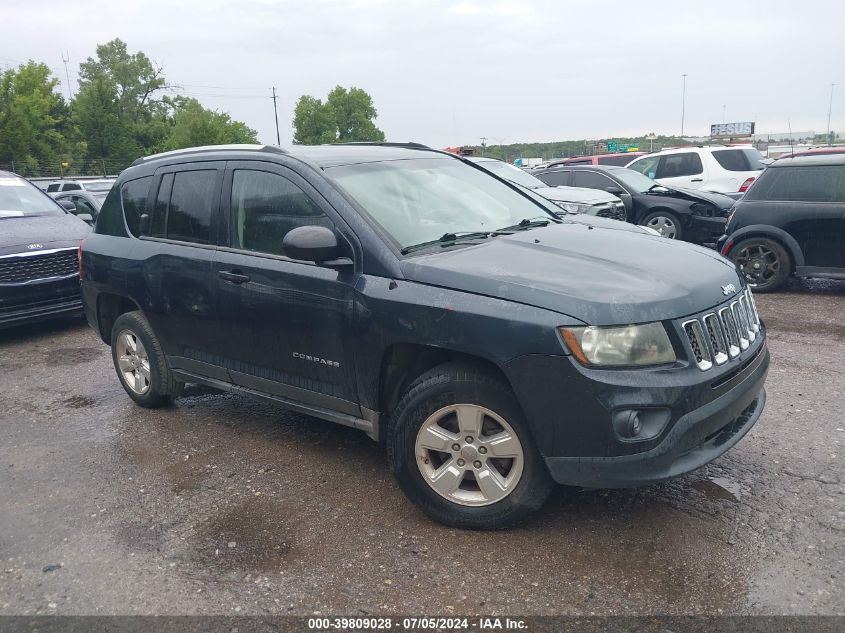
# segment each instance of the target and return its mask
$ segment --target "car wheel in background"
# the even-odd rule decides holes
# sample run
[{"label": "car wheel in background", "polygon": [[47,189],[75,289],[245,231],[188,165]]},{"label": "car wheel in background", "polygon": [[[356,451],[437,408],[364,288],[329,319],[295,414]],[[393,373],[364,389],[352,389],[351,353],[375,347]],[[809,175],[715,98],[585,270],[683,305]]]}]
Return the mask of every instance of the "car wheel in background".
[{"label": "car wheel in background", "polygon": [[127,393],[135,402],[144,407],[153,408],[163,405],[179,395],[184,384],[174,378],[163,353],[159,342],[146,319],[140,311],[134,311],[123,314],[117,318],[112,329],[111,346],[113,362],[120,381]]},{"label": "car wheel in background", "polygon": [[730,259],[737,265],[751,287],[757,292],[768,292],[773,291],[783,286],[791,272],[791,259],[785,248],[779,242],[766,238],[751,238],[742,241],[735,245],[729,254]]},{"label": "car wheel in background", "polygon": [[435,520],[454,527],[478,529],[501,529],[515,524],[542,506],[551,491],[553,483],[530,434],[517,401],[507,384],[482,368],[466,364],[445,364],[426,372],[409,386],[393,414],[387,440],[390,464],[401,488],[416,505]]},{"label": "car wheel in background", "polygon": [[639,223],[641,226],[645,226],[654,230],[664,237],[678,240],[682,239],[683,232],[678,217],[673,213],[666,211],[656,211],[650,213],[643,217]]}]

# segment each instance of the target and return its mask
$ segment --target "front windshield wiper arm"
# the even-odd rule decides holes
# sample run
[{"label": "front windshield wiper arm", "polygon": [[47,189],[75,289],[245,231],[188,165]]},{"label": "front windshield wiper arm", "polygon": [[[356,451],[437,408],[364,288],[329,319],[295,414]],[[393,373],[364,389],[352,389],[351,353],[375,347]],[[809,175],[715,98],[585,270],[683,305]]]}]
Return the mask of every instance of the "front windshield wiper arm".
[{"label": "front windshield wiper arm", "polygon": [[552,222],[552,218],[540,216],[536,218],[524,219],[517,224],[501,228],[496,230],[492,235],[497,235],[501,233],[524,230],[537,227],[542,227],[546,226]]},{"label": "front windshield wiper arm", "polygon": [[446,233],[436,240],[432,240],[412,245],[405,247],[400,251],[402,255],[436,245],[446,246],[450,246],[464,240],[481,239],[487,239],[492,233],[484,231],[464,231],[462,232],[452,232]]}]

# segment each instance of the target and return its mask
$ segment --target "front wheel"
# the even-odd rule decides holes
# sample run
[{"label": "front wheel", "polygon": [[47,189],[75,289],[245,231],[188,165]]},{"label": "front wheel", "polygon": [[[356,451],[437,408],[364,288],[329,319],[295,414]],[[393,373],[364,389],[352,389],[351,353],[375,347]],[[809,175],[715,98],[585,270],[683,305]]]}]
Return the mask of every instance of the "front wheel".
[{"label": "front wheel", "polygon": [[784,285],[791,271],[791,261],[787,252],[778,242],[765,238],[751,238],[740,242],[734,246],[729,255],[731,260],[737,265],[751,287],[757,292],[770,292],[776,290]]},{"label": "front wheel", "polygon": [[388,436],[388,450],[391,466],[401,488],[414,503],[433,519],[450,526],[475,529],[500,529],[511,526],[542,506],[551,491],[553,484],[528,429],[519,406],[508,384],[474,365],[446,364],[432,369],[410,385],[395,411]]},{"label": "front wheel", "polygon": [[665,211],[656,211],[650,213],[643,217],[639,224],[655,230],[662,236],[670,239],[681,240],[683,236],[683,230],[677,216],[671,212]]}]

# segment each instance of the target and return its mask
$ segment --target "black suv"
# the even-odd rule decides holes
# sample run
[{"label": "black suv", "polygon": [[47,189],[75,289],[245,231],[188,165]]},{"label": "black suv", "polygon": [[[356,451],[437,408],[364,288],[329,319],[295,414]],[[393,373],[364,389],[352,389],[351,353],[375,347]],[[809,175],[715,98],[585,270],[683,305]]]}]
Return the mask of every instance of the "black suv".
[{"label": "black suv", "polygon": [[773,291],[783,286],[789,276],[845,279],[845,155],[820,155],[779,159],[764,171],[741,200],[736,203],[729,217],[725,233],[719,244],[722,253],[736,263],[752,287],[761,292]]},{"label": "black suv", "polygon": [[602,190],[620,197],[625,206],[628,221],[638,225],[650,227],[665,237],[701,244],[714,244],[724,232],[726,217],[735,200],[722,194],[697,190],[673,188],[662,185],[641,173],[624,167],[597,165],[567,165],[538,172],[536,177],[551,186],[573,186]]},{"label": "black suv", "polygon": [[236,146],[177,151],[142,159],[121,174],[82,249],[82,288],[87,319],[111,349],[118,377],[129,396],[142,406],[158,406],[177,396],[186,381],[275,401],[295,410],[363,430],[374,439],[386,441],[390,464],[402,488],[419,507],[439,521],[460,527],[493,528],[508,526],[542,505],[554,482],[595,487],[635,486],[667,479],[703,466],[738,442],[762,414],[769,357],[753,298],[735,267],[716,252],[658,237],[556,218],[553,205],[461,158],[418,145],[296,146],[291,154],[277,148]]}]

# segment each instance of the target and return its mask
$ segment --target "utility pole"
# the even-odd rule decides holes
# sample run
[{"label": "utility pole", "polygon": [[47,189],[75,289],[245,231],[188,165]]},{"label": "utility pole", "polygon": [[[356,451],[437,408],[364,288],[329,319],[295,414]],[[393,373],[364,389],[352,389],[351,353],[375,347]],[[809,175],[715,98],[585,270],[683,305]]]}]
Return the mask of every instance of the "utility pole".
[{"label": "utility pole", "polygon": [[682,98],[682,105],[681,128],[681,136],[683,139],[684,133],[685,106],[686,81],[687,72],[681,75],[683,79]]},{"label": "utility pole", "polygon": [[725,116],[726,109],[726,105],[723,104],[722,107],[722,122],[725,123],[726,121],[726,114]]},{"label": "utility pole", "polygon": [[67,85],[69,96],[69,100],[73,101],[73,95],[69,78],[68,63],[70,60],[69,53],[70,52],[66,51],[61,54],[61,56],[64,66],[66,73]]},{"label": "utility pole", "polygon": [[480,137],[481,143],[482,156],[483,158],[484,154],[487,144],[486,145],[487,137]]},{"label": "utility pole", "polygon": [[829,109],[827,123],[827,136],[828,146],[832,145],[831,136],[831,119],[832,109],[833,95],[835,83],[831,83],[830,88],[830,94]]},{"label": "utility pole", "polygon": [[277,140],[277,145],[279,146],[281,145],[280,140],[279,124],[278,120],[277,105],[277,99],[276,90],[274,86],[272,89],[272,96],[274,111],[275,121]]}]

